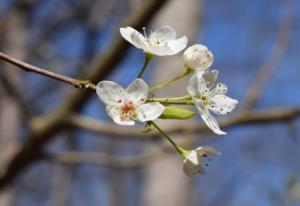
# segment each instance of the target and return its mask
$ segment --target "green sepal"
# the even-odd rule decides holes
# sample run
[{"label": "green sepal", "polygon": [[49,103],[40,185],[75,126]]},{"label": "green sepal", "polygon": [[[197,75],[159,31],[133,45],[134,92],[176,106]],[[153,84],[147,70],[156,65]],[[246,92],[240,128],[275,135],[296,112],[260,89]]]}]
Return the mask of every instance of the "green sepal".
[{"label": "green sepal", "polygon": [[143,130],[142,129],[142,133],[147,133],[151,132],[155,129],[152,123],[151,122],[147,122]]},{"label": "green sepal", "polygon": [[192,111],[181,107],[175,106],[165,106],[165,109],[161,116],[160,115],[159,119],[171,119],[184,120],[189,119],[195,116],[195,112]]}]

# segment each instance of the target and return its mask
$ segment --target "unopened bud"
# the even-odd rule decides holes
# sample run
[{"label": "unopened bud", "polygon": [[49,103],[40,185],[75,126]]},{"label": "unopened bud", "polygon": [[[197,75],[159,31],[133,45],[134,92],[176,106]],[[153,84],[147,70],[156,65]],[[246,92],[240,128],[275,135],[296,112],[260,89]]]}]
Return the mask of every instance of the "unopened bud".
[{"label": "unopened bud", "polygon": [[188,47],[185,51],[183,55],[183,59],[184,63],[186,66],[195,70],[205,70],[211,66],[213,62],[213,54],[210,52],[206,46],[199,44],[195,44],[195,45]]}]

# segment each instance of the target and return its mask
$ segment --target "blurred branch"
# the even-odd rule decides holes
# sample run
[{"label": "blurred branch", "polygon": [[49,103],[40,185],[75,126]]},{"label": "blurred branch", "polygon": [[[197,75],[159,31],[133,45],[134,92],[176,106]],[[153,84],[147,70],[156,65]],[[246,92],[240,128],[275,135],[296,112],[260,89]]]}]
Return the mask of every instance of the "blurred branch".
[{"label": "blurred branch", "polygon": [[[62,131],[67,126],[64,122],[67,116],[81,109],[89,99],[93,93],[79,91],[75,91],[71,96],[66,98],[64,104],[51,114],[38,122],[32,134],[28,136],[25,143],[23,146],[7,167],[0,174],[0,190],[9,184],[18,175],[26,168],[34,162],[40,159],[43,146],[56,137],[55,135]],[[89,79],[92,82],[97,82],[103,79],[107,75],[112,72],[116,65],[123,59],[124,55],[129,48],[127,43],[122,39],[118,33],[114,39],[114,43],[109,48],[106,53],[102,55],[102,58],[97,58],[87,70],[88,72],[85,79]],[[168,0],[152,0],[146,2],[143,7],[136,11],[125,21],[123,25],[130,25],[138,29],[146,25],[157,12]]]},{"label": "blurred branch", "polygon": [[293,4],[293,0],[285,0],[285,8],[281,19],[279,23],[276,41],[273,46],[271,52],[269,56],[261,67],[257,73],[256,78],[252,84],[253,86],[249,89],[248,93],[245,98],[243,109],[246,110],[253,108],[259,99],[264,89],[264,88],[275,69],[278,64],[279,64],[285,53],[288,45],[290,33],[294,17],[295,9]]},{"label": "blurred branch", "polygon": [[[164,144],[145,154],[137,155],[130,157],[123,157],[106,154],[98,152],[62,152],[54,154],[43,154],[43,159],[52,161],[56,161],[65,164],[87,164],[100,165],[120,169],[126,169],[145,166],[151,162],[163,157],[166,154],[174,152],[174,150],[168,144]],[[222,128],[227,127],[227,128],[242,124],[253,124],[268,123],[282,121],[286,121],[300,116],[300,108],[275,108],[266,111],[244,112],[237,116],[233,117],[221,122]],[[129,130],[110,125],[106,123],[106,127],[103,128],[99,121],[89,120],[93,126],[98,126],[100,129],[93,128],[93,132],[105,133],[116,136],[113,137],[139,137],[137,136],[148,138],[154,137],[159,134],[155,132],[153,133],[141,134],[139,130],[134,128]],[[207,127],[204,125],[196,123],[192,123],[189,125],[181,126],[177,125],[164,128],[170,133],[182,132],[184,136],[191,133],[195,133],[199,131],[207,131]],[[181,146],[188,147],[198,140],[199,140],[199,136],[195,134],[190,138],[181,138],[176,140]],[[89,130],[92,128],[84,128]],[[208,135],[209,138],[212,135]]]},{"label": "blurred branch", "polygon": [[[15,102],[22,114],[22,117],[27,120],[31,118],[31,114],[29,110],[27,108],[26,104],[19,91],[15,84],[14,84],[9,76],[9,74],[6,74],[5,69],[0,75],[0,85],[3,86],[3,90],[4,89],[6,94],[13,98]],[[27,124],[27,122],[24,123]]]},{"label": "blurred branch", "polygon": [[140,161],[136,161],[136,158],[127,158],[114,156],[98,152],[61,152],[63,153],[55,154],[50,154],[44,155],[46,161],[47,160],[63,163],[66,164],[89,164],[102,165],[110,167],[125,168],[130,168],[135,167],[138,165],[140,165]]},{"label": "blurred branch", "polygon": [[[288,121],[292,119],[296,118],[300,116],[300,108],[296,107],[297,108],[274,108],[266,110],[246,112],[242,112],[234,116],[229,117],[225,119],[220,119],[220,128],[229,128],[241,125],[243,125],[269,123],[281,121]],[[159,136],[159,133],[154,131],[149,133],[143,133],[141,128],[134,127],[126,128],[122,127],[96,119],[85,117],[81,115],[71,115],[68,121],[70,125],[74,127],[83,129],[92,132],[96,133],[112,135],[117,138],[131,138],[146,139],[153,138]],[[205,124],[199,124],[199,122],[190,122],[187,124],[183,124],[178,120],[179,124],[173,124],[163,128],[166,132],[170,134],[175,133],[194,133],[202,131],[210,131]]]},{"label": "blurred branch", "polygon": [[63,152],[56,154],[46,154],[42,157],[46,160],[54,161],[66,164],[88,164],[101,165],[114,168],[120,169],[120,168],[124,169],[128,168],[141,167],[158,158],[163,156],[167,152],[172,152],[172,148],[168,145],[160,147],[161,148],[147,154],[138,155],[133,157],[123,157],[106,154],[98,152]]},{"label": "blurred branch", "polygon": [[94,90],[96,89],[96,86],[87,80],[80,80],[72,78],[59,74],[49,71],[43,69],[29,64],[21,61],[17,59],[5,54],[1,52],[0,53],[0,59],[1,59],[14,65],[22,69],[27,72],[31,72],[35,73],[54,79],[61,81],[74,86],[76,88],[82,88]]}]

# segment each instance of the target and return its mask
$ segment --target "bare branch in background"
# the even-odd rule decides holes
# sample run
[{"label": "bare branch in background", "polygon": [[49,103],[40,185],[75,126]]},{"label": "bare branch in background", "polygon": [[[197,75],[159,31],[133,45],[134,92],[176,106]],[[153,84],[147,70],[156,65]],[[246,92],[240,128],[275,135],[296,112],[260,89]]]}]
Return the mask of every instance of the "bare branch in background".
[{"label": "bare branch in background", "polygon": [[167,153],[173,152],[172,148],[168,145],[165,145],[160,148],[147,154],[139,155],[132,157],[125,157],[115,156],[98,152],[63,152],[56,154],[45,154],[43,159],[66,164],[84,164],[101,165],[113,168],[120,169],[120,168],[125,169],[135,168],[142,167],[154,160],[161,157]]},{"label": "bare branch in background", "polygon": [[[114,168],[125,169],[142,167],[172,152],[175,152],[170,145],[163,145],[145,154],[137,155],[130,157],[122,157],[96,152],[63,152],[55,154],[47,154],[43,155],[44,159],[67,164],[87,164],[100,165]],[[234,117],[225,121],[221,122],[222,127],[230,128],[239,124],[252,124],[269,123],[281,121],[288,121],[299,116],[300,116],[300,108],[276,108],[265,111],[242,113],[241,117]],[[178,143],[183,146],[188,147],[194,144],[194,142],[207,137],[211,138],[211,135],[199,137],[198,132],[201,131],[209,132],[204,125],[198,125],[198,123],[184,126],[177,125],[163,128],[170,133],[177,133],[179,132],[190,135],[194,133],[193,137],[176,139]],[[159,135],[156,132],[144,134],[142,137],[139,129],[133,130],[135,129],[129,130],[131,134],[129,135],[126,129],[117,128],[117,127],[110,125],[102,131],[101,129],[95,132],[106,133],[118,138],[122,136],[126,138],[131,138],[134,136],[139,136],[142,138],[150,138]],[[95,122],[88,122],[92,124],[96,124],[101,128],[101,125]],[[115,132],[116,129],[121,129],[117,132]],[[107,130],[110,126],[111,131]]]},{"label": "bare branch in background", "polygon": [[288,46],[289,38],[292,25],[294,17],[295,10],[293,6],[293,0],[286,0],[285,2],[286,6],[279,23],[277,36],[276,41],[273,46],[272,50],[269,56],[261,67],[257,73],[256,78],[252,84],[253,85],[249,90],[245,98],[243,109],[248,110],[254,107],[259,99],[263,91],[265,86],[270,78],[275,69],[282,59],[285,53]]},{"label": "bare branch in background", "polygon": [[[2,86],[5,91],[6,94],[13,99],[14,99],[15,103],[18,107],[18,108],[21,112],[22,116],[23,119],[27,119],[27,120],[31,118],[31,116],[30,112],[26,106],[26,103],[22,97],[22,96],[20,93],[20,92],[10,77],[9,74],[8,75],[4,69],[0,75],[0,86]],[[28,120],[24,123],[27,124]]]},{"label": "bare branch in background", "polygon": [[[64,123],[65,119],[68,115],[81,109],[94,93],[84,92],[75,92],[69,97],[65,98],[66,102],[54,112],[38,123],[35,128],[32,135],[29,135],[24,145],[13,159],[8,166],[0,175],[0,190],[6,186],[19,174],[27,167],[40,158],[41,151],[44,145],[54,138],[56,134],[57,134],[67,127]],[[97,82],[103,79],[108,74],[113,71],[113,68],[123,59],[124,55],[129,47],[129,45],[120,37],[119,32],[117,32],[114,43],[106,53],[102,55],[102,58],[97,58],[87,70],[88,72],[85,78],[91,80],[91,82]],[[147,2],[144,6],[134,12],[122,25],[130,25],[136,28],[140,28],[147,24],[155,14],[168,0],[152,0]]]},{"label": "bare branch in background", "polygon": [[[220,119],[220,128],[230,128],[241,125],[245,125],[267,123],[286,121],[296,118],[300,116],[300,108],[296,107],[297,108],[284,108],[277,107],[279,108],[274,108],[255,111],[242,112],[234,116],[229,117],[225,119]],[[142,128],[138,128],[134,127],[128,128],[121,127],[114,124],[109,123],[95,119],[78,115],[73,115],[68,119],[70,126],[82,129],[92,132],[96,133],[112,135],[116,138],[126,139],[130,139],[134,138],[139,139],[149,139],[159,136],[159,133],[155,131],[148,133],[142,133]],[[178,122],[163,128],[166,132],[170,134],[179,133],[195,133],[203,131],[209,131],[206,125],[198,122],[190,122],[186,124],[176,121]]]}]

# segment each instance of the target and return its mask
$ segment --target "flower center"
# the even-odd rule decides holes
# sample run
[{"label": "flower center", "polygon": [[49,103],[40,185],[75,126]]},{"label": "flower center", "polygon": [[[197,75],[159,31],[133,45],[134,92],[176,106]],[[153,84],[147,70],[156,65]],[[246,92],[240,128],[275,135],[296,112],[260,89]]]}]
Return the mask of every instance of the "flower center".
[{"label": "flower center", "polygon": [[154,37],[150,35],[151,36],[147,36],[145,27],[143,27],[144,33],[145,38],[147,43],[149,47],[157,46],[161,44],[162,42],[163,44],[163,40],[160,39],[156,37],[154,39]]},{"label": "flower center", "polygon": [[120,110],[121,114],[120,115],[122,119],[132,118],[136,118],[136,111],[137,105],[136,105],[131,101],[125,101],[123,105],[121,106]]},{"label": "flower center", "polygon": [[204,107],[205,106],[209,105],[209,101],[210,102],[208,97],[204,95],[201,95],[197,97],[200,101],[201,99],[201,103]]},{"label": "flower center", "polygon": [[160,44],[164,41],[159,40],[161,39],[155,38],[147,38],[147,42],[150,47],[155,46],[161,45]]}]

